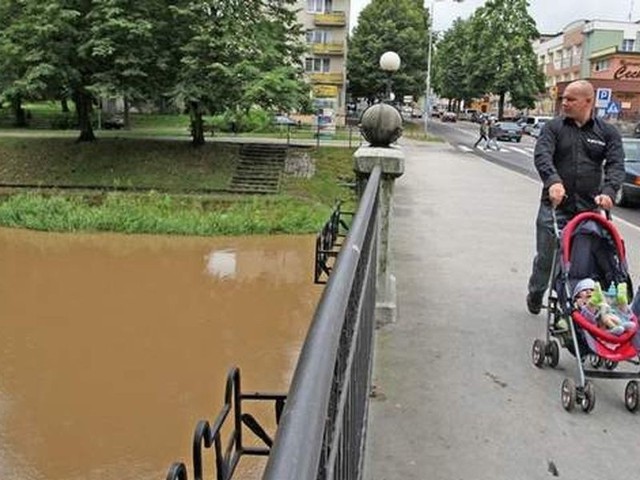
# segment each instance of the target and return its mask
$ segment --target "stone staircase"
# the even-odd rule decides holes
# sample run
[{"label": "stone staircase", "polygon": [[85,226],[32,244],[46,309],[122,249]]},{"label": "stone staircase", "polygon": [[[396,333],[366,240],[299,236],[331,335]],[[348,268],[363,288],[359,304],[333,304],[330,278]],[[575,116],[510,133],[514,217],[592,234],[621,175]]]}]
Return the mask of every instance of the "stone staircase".
[{"label": "stone staircase", "polygon": [[240,152],[240,159],[230,183],[229,191],[233,193],[264,194],[278,193],[281,176],[284,168],[287,151],[287,145],[250,143],[242,145]]}]

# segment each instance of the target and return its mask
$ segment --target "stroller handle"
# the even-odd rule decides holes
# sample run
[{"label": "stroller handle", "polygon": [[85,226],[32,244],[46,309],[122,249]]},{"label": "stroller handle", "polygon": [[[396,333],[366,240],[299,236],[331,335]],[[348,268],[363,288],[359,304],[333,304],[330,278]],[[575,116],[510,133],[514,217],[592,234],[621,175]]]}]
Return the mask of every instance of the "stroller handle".
[{"label": "stroller handle", "polygon": [[[556,207],[553,206],[551,211],[552,215],[554,233],[556,238],[560,240],[560,230],[558,224],[556,211]],[[600,214],[605,217],[608,221],[612,221],[611,211],[598,207],[593,211]]]}]

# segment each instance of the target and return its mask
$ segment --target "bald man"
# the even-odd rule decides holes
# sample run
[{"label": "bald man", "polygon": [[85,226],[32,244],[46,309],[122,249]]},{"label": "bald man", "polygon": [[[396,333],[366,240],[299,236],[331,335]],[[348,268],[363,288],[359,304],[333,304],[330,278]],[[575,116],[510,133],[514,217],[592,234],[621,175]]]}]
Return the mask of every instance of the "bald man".
[{"label": "bald man", "polygon": [[599,208],[607,210],[612,208],[614,198],[624,179],[624,156],[620,134],[613,126],[593,117],[594,97],[594,86],[586,80],[578,80],[571,83],[565,88],[562,98],[562,108],[563,114],[544,124],[535,147],[534,163],[543,184],[541,199],[536,222],[536,252],[528,285],[527,306],[530,313],[536,315],[541,311],[544,294],[549,284],[556,241],[553,226],[552,208],[555,209],[559,228],[563,228],[567,221],[578,213]]}]

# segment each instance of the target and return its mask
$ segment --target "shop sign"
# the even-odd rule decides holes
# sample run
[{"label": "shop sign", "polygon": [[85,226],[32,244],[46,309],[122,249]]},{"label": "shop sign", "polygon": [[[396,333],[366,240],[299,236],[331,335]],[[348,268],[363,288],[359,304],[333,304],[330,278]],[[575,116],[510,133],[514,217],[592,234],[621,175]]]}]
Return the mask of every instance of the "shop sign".
[{"label": "shop sign", "polygon": [[333,85],[325,85],[320,84],[316,85],[313,85],[313,93],[316,98],[325,97],[337,97],[338,93],[338,88]]},{"label": "shop sign", "polygon": [[620,67],[615,70],[613,76],[614,80],[619,80],[640,79],[640,63],[625,62],[623,61]]}]

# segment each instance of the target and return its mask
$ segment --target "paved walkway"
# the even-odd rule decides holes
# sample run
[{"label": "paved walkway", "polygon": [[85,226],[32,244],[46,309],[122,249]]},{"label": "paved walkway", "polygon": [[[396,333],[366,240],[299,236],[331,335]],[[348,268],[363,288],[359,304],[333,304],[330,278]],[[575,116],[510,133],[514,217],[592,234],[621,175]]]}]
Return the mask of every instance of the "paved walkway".
[{"label": "paved walkway", "polygon": [[[446,145],[404,141],[406,160],[405,173],[396,184],[392,230],[393,268],[397,276],[398,321],[377,331],[374,382],[378,392],[371,402],[364,480],[529,480],[559,476],[566,479],[608,479],[640,470],[640,458],[635,450],[640,419],[626,411],[622,399],[625,382],[596,380],[597,403],[592,414],[564,412],[560,402],[560,385],[565,376],[575,377],[575,360],[563,349],[559,368],[539,370],[531,366],[530,353],[533,340],[545,334],[545,318],[530,316],[525,309],[526,283],[533,253],[534,223],[540,187],[538,182],[483,160],[472,153],[461,153]],[[622,224],[621,230],[629,251],[640,251],[638,230]],[[637,255],[631,256],[631,272],[640,272]]]}]

